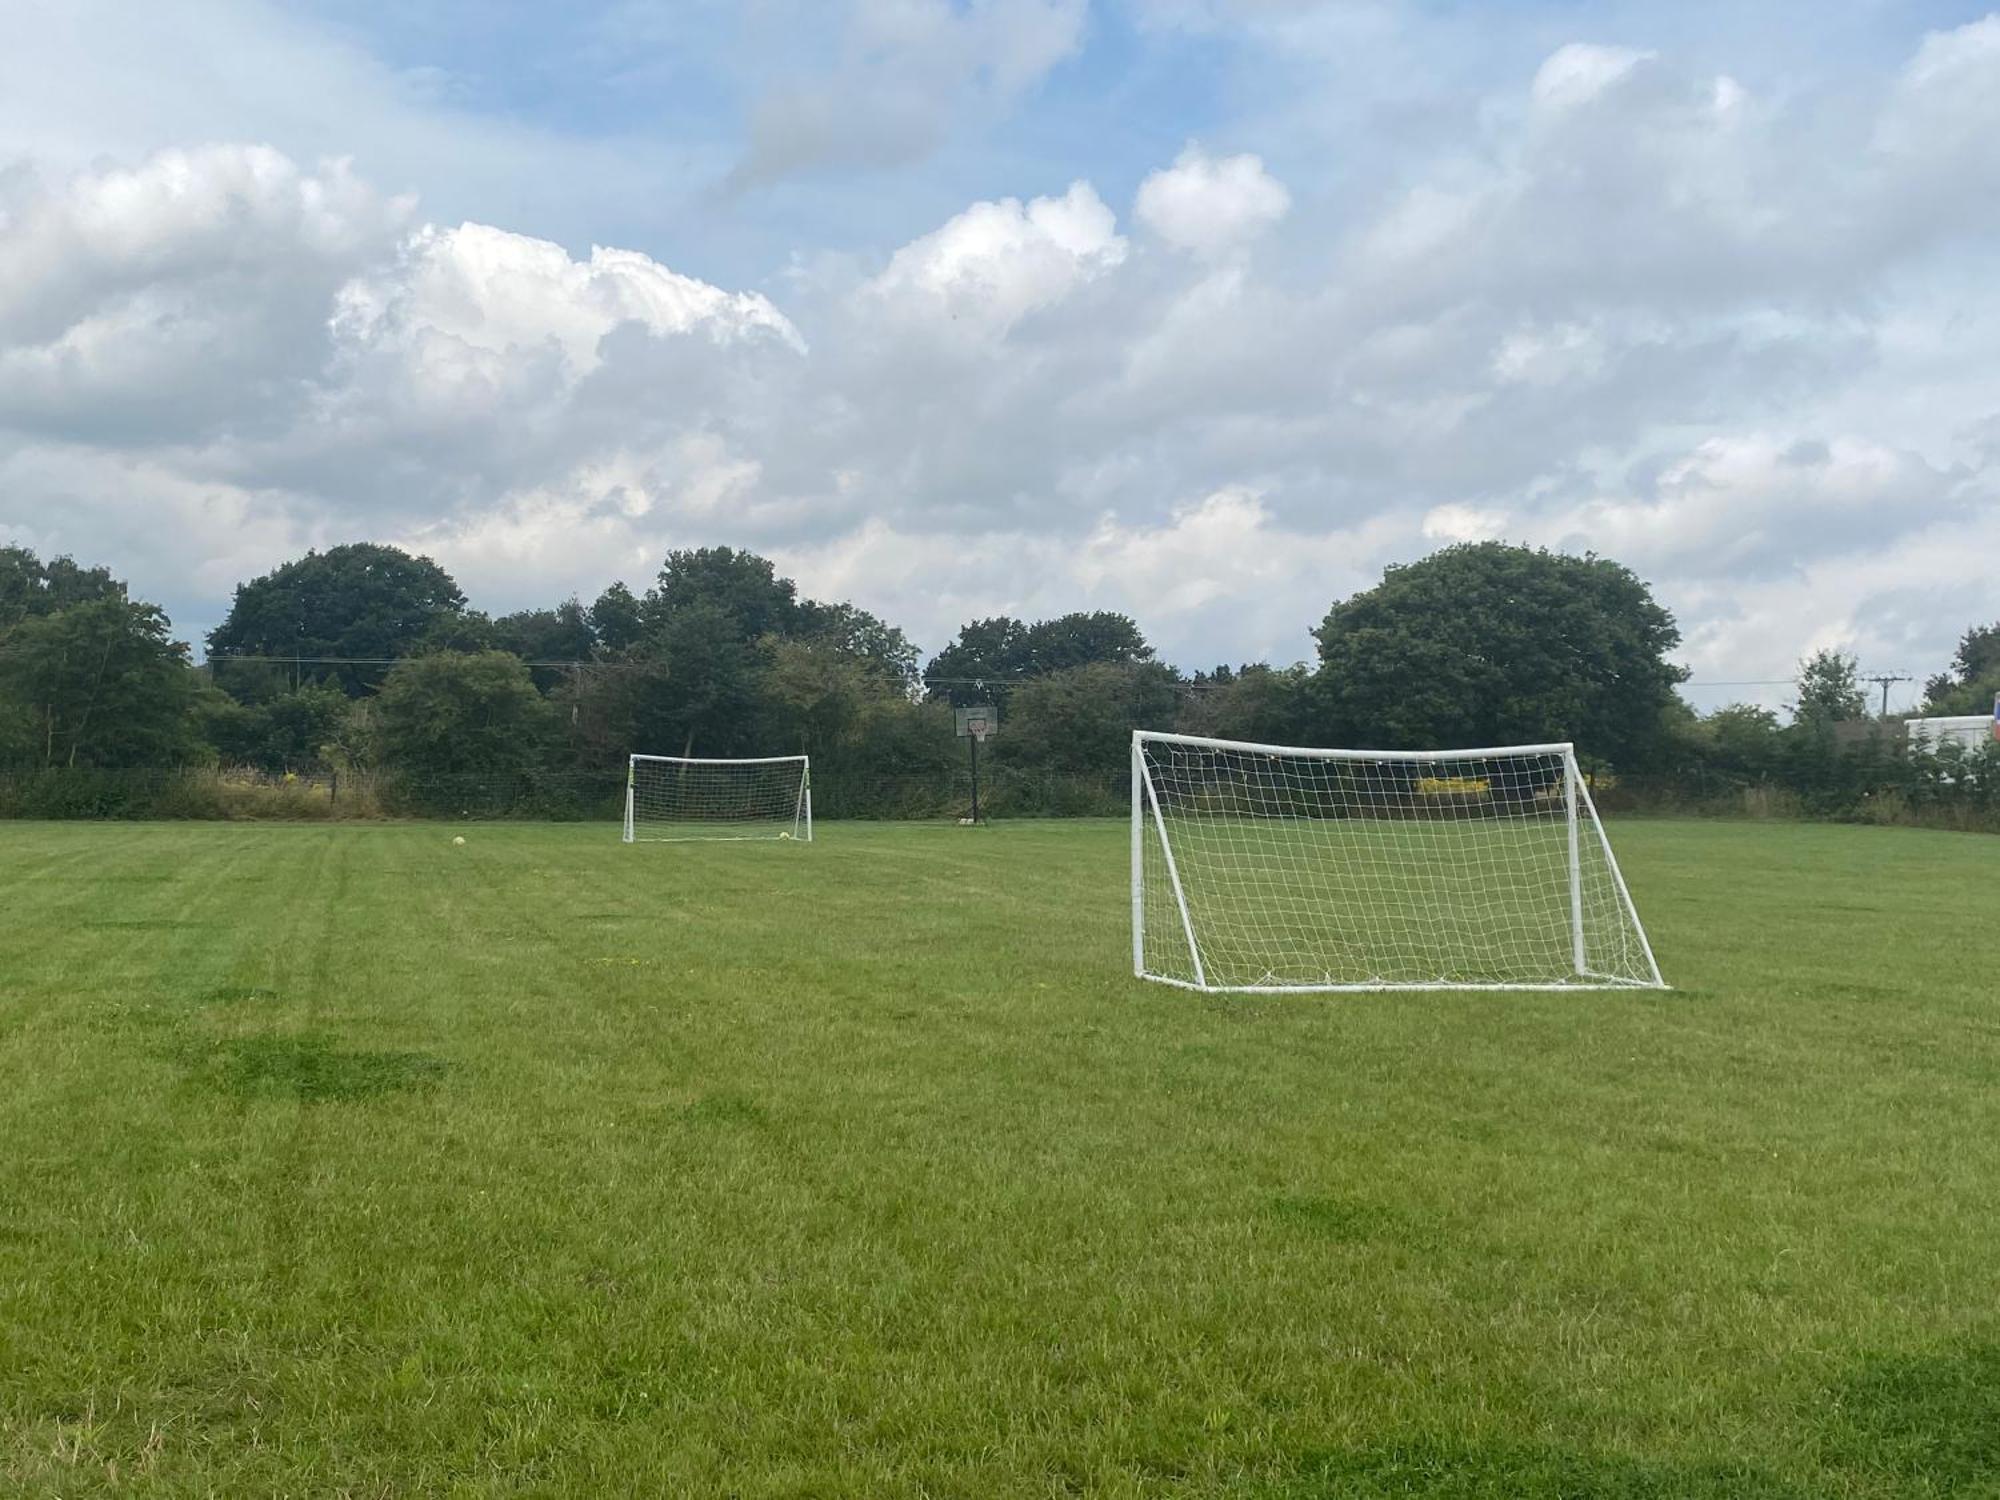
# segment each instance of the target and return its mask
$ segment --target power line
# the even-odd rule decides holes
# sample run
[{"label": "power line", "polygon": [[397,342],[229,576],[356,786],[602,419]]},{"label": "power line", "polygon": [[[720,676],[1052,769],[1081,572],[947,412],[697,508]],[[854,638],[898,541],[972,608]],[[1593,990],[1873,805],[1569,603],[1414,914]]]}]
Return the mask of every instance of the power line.
[{"label": "power line", "polygon": [[[343,656],[255,654],[257,653],[210,653],[206,660],[207,665],[229,662],[298,666],[392,666],[415,657],[374,658]],[[658,665],[653,661],[623,661],[615,658],[539,659],[522,658],[524,665],[535,668],[638,668]],[[1046,674],[1017,671],[995,671],[976,676],[959,677],[918,674],[918,680],[931,684],[979,686],[994,683],[1023,681]]]},{"label": "power line", "polygon": [[[288,665],[381,665],[392,666],[415,657],[372,658],[329,656],[266,655],[240,653],[211,653],[206,659],[207,665],[222,662],[243,662]],[[538,660],[523,658],[523,664],[532,667],[566,667],[623,665],[613,661],[584,659],[560,659]]]},{"label": "power line", "polygon": [[[231,662],[296,666],[393,666],[412,657],[305,656],[243,653],[211,653],[204,664]],[[974,676],[949,676],[918,673],[913,679],[930,686],[980,686],[1019,683],[1052,674],[1017,670],[998,670]],[[610,658],[548,659],[521,659],[530,668],[557,669],[639,669],[656,665],[653,661],[629,661]],[[1685,681],[1678,685],[1685,688],[1789,687],[1797,684],[1797,676],[1768,679],[1702,679]],[[1863,674],[1860,680],[1883,685],[1885,708],[1888,683],[1916,681],[1915,677],[1905,673]],[[1190,690],[1207,690],[1232,684],[1183,679],[1175,685]]]}]

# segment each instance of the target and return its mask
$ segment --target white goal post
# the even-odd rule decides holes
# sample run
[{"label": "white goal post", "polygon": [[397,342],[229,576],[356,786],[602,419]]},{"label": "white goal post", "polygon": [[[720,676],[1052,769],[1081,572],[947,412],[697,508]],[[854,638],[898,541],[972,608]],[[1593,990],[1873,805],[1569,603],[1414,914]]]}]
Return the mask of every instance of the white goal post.
[{"label": "white goal post", "polygon": [[1131,912],[1133,972],[1143,978],[1210,992],[1454,989],[1536,990],[1666,987],[1569,743],[1433,751],[1308,749],[1137,730],[1131,744]]},{"label": "white goal post", "polygon": [[698,758],[633,754],[629,757],[623,842],[775,839],[809,841],[813,838],[809,758],[804,755],[740,759]]}]

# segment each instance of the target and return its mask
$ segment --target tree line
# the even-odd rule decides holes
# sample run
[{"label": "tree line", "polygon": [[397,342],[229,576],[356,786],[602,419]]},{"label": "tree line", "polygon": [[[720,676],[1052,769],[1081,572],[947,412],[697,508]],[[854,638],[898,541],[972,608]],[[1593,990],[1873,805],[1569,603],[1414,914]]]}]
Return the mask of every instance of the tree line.
[{"label": "tree line", "polygon": [[[1387,570],[1378,585],[1332,604],[1314,631],[1318,659],[1300,664],[1238,663],[1187,672],[1160,660],[1135,620],[1108,611],[970,620],[927,662],[902,630],[852,603],[808,599],[764,557],[723,546],[671,551],[643,592],[616,582],[587,604],[575,598],[495,617],[476,610],[444,567],[393,547],[363,543],[310,552],[238,587],[198,666],[158,606],[138,600],[107,569],[0,547],[0,770],[18,778],[222,766],[278,777],[368,776],[397,784],[410,811],[462,802],[468,781],[538,790],[507,805],[602,801],[630,751],[718,756],[806,752],[814,758],[817,803],[829,814],[945,811],[962,770],[953,706],[996,703],[1002,723],[988,763],[1019,811],[1111,811],[1135,726],[1279,743],[1446,747],[1571,739],[1607,785],[1711,790],[1827,779],[1827,764],[1845,764],[1829,726],[1865,716],[1851,659],[1827,652],[1803,665],[1794,722],[1740,704],[1698,717],[1679,698],[1678,627],[1638,577],[1612,560],[1492,543],[1462,544]],[[1947,713],[2000,689],[2000,625],[1969,630],[1951,667],[1928,683],[1927,706]]]}]

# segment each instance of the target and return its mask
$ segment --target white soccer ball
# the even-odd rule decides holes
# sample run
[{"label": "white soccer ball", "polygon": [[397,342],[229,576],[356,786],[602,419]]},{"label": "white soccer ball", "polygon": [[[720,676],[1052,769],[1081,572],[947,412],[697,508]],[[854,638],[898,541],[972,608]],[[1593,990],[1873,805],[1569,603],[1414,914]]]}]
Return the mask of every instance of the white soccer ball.
[{"label": "white soccer ball", "polygon": [[781,839],[792,839],[792,834],[788,831],[781,831],[778,836]]},{"label": "white soccer ball", "polygon": [[456,836],[453,841],[455,846],[464,846],[467,840],[462,836]]}]

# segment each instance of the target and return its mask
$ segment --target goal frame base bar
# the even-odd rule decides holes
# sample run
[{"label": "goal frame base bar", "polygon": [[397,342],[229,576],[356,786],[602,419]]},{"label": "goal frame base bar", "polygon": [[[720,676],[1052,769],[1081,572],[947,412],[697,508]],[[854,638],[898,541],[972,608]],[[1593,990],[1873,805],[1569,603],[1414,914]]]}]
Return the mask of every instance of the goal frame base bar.
[{"label": "goal frame base bar", "polygon": [[1134,976],[1146,981],[1199,993],[1279,995],[1295,994],[1430,992],[1528,992],[1551,993],[1629,991],[1659,992],[1672,988],[1663,983],[1594,980],[1589,982],[1455,982],[1439,981],[1360,984],[1237,985],[1215,985],[1141,971]]},{"label": "goal frame base bar", "polygon": [[650,836],[636,834],[622,841],[628,843],[723,842],[751,842],[770,843],[793,842],[812,842],[811,836],[803,833],[794,838],[778,835],[754,834],[697,834]]},{"label": "goal frame base bar", "polygon": [[[1274,994],[1439,992],[1670,991],[1583,777],[1573,741],[1426,751],[1292,746],[1134,729],[1131,739],[1130,841],[1133,975],[1141,980],[1208,994]],[[1324,761],[1446,764],[1502,757],[1560,757],[1563,764],[1564,803],[1568,829],[1568,873],[1575,948],[1573,978],[1521,981],[1438,980],[1232,984],[1211,982],[1204,970],[1204,960],[1146,754],[1148,744],[1164,744]],[[1609,977],[1586,967],[1579,856],[1580,822],[1586,814],[1622,914],[1629,920],[1648,974],[1644,977]],[[1144,842],[1148,831],[1155,833],[1195,975],[1192,979],[1152,972],[1145,961]]]}]

